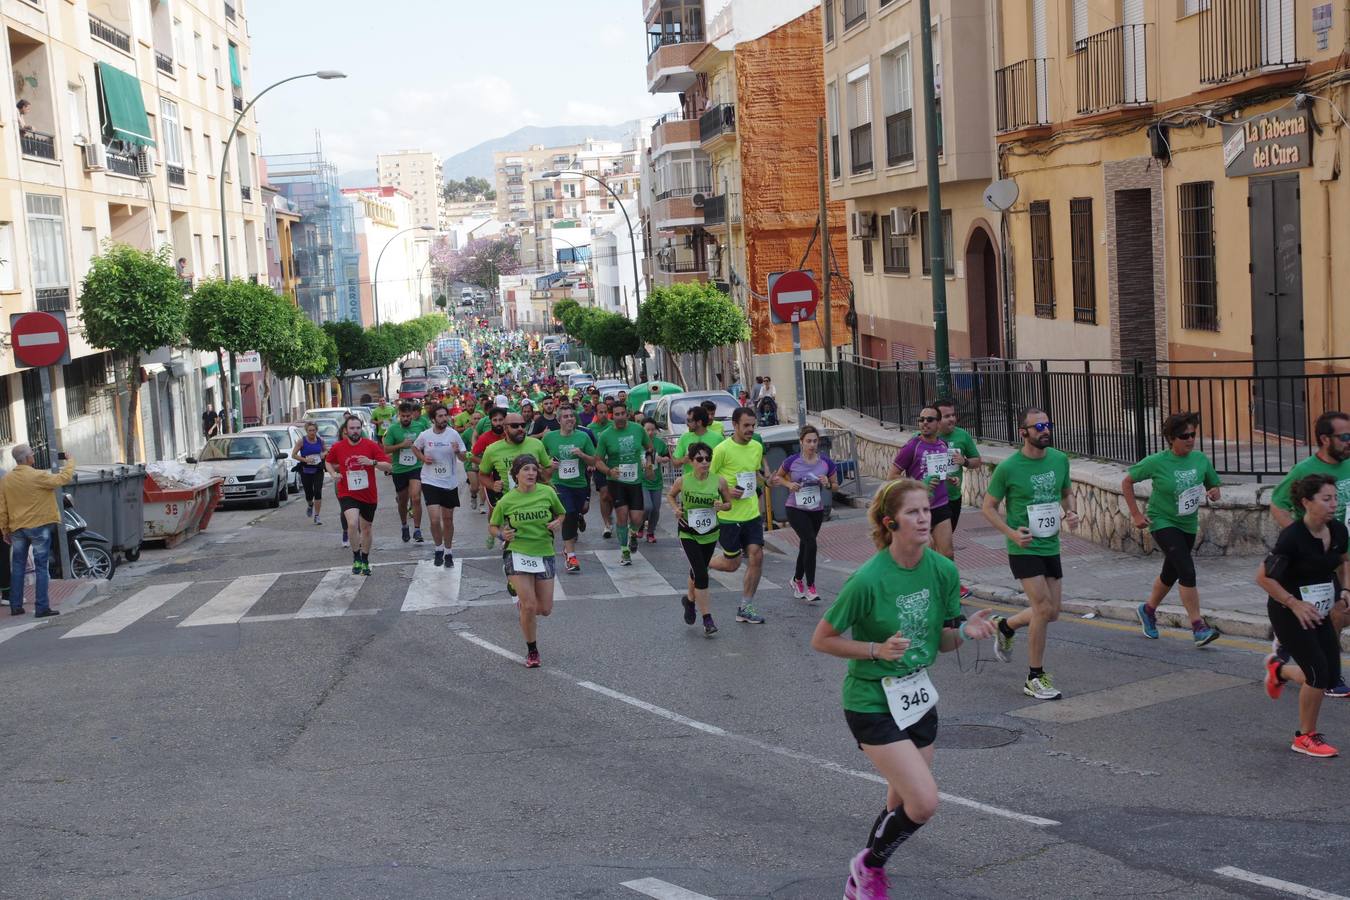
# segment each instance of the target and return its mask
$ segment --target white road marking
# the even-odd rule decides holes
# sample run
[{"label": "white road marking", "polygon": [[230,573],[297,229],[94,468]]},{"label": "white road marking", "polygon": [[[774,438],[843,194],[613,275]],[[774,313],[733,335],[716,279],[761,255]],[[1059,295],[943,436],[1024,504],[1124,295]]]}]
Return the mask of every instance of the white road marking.
[{"label": "white road marking", "polygon": [[[767,743],[754,738],[728,731],[717,726],[695,720],[589,681],[578,680],[573,683],[583,688],[708,734],[740,742],[770,753],[804,762],[834,772],[884,785],[886,780],[877,774],[848,768],[832,761],[799,751]],[[1056,820],[1017,812],[941,791],[939,796],[945,802],[975,810],[989,815],[1012,820],[1037,827],[1052,827],[1062,824]],[[474,644],[511,660],[523,663],[523,658],[475,635],[459,631],[460,636]],[[545,669],[550,674],[572,681],[575,677],[557,669]]]},{"label": "white road marking", "polygon": [[[265,614],[246,617],[240,620],[239,624],[243,625],[247,624],[289,621],[295,621],[297,616],[290,613],[282,614]],[[361,616],[372,616],[377,615],[382,611],[377,609],[370,609],[352,610],[348,609],[340,615],[344,617]]]},{"label": "white road marking", "polygon": [[459,597],[463,567],[461,563],[449,569],[434,566],[433,561],[425,559],[418,561],[410,586],[407,591],[402,607],[403,613],[463,604]]},{"label": "white road marking", "polygon": [[1143,708],[1170,701],[1252,683],[1252,679],[1240,678],[1202,669],[1185,669],[1100,691],[1074,696],[1052,703],[1043,703],[1014,710],[1008,715],[1054,723],[1075,723]]},{"label": "white road marking", "polygon": [[243,576],[235,579],[224,587],[210,600],[194,611],[176,627],[187,627],[227,624],[236,624],[247,612],[276,583],[280,573],[269,573]]},{"label": "white road marking", "polygon": [[317,586],[294,617],[298,619],[341,616],[345,614],[365,582],[365,576],[355,575],[342,568],[333,568],[328,570]]},{"label": "white road marking", "polygon": [[[742,589],[744,574],[744,564],[736,572],[732,573],[709,569],[710,577],[728,590],[734,591],[739,593]],[[780,586],[768,579],[761,577],[758,589],[765,590],[781,590]]]},{"label": "white road marking", "polygon": [[62,639],[112,634],[119,632],[169,601],[189,587],[192,583],[169,583],[146,587],[103,614],[97,616],[62,635]]},{"label": "white road marking", "polygon": [[631,554],[632,566],[620,566],[621,550],[595,550],[595,555],[620,593],[626,596],[664,596],[677,595],[682,592],[675,588],[639,553]]},{"label": "white road marking", "polygon": [[1217,874],[1292,895],[1317,900],[1350,900],[1344,896],[1273,878],[1230,866],[1225,866],[1212,870]]},{"label": "white road marking", "polygon": [[7,627],[0,630],[0,644],[15,637],[19,634],[36,628],[44,624],[44,620],[32,621],[17,626]]},{"label": "white road marking", "polygon": [[657,900],[714,900],[712,898],[654,878],[645,878],[639,880],[624,882],[621,886]]}]

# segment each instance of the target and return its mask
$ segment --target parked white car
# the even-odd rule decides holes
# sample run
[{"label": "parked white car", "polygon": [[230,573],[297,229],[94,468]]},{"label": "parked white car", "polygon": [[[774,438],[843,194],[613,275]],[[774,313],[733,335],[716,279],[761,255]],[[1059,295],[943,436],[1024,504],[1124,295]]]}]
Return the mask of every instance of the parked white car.
[{"label": "parked white car", "polygon": [[724,433],[731,434],[731,416],[740,405],[733,396],[727,392],[714,390],[690,392],[664,395],[660,397],[652,414],[660,434],[676,440],[688,430],[685,414],[692,406],[700,404],[705,400],[711,399],[718,405],[713,418],[723,424]]},{"label": "parked white car", "polygon": [[582,368],[579,362],[569,360],[559,363],[556,370],[558,378],[566,378],[574,374],[578,374],[582,372]]},{"label": "parked white car", "polygon": [[[242,435],[253,434],[264,434],[271,438],[276,445],[279,452],[289,454],[297,442],[303,438],[303,432],[298,426],[287,424],[249,426],[238,433]],[[302,489],[300,474],[292,463],[288,473],[288,492],[296,494],[301,493]]]},{"label": "parked white car", "polygon": [[373,420],[370,415],[365,409],[358,407],[336,407],[332,408],[316,408],[307,410],[304,415],[304,419],[317,418],[323,418],[336,419],[341,433],[342,423],[349,414],[355,414],[362,420],[364,433],[368,437],[374,438],[375,431]]},{"label": "parked white car", "polygon": [[289,448],[284,452],[279,449],[271,437],[265,434],[241,434],[210,437],[198,457],[186,457],[186,464],[205,474],[224,479],[223,498],[224,503],[263,501],[274,508],[288,498]]}]

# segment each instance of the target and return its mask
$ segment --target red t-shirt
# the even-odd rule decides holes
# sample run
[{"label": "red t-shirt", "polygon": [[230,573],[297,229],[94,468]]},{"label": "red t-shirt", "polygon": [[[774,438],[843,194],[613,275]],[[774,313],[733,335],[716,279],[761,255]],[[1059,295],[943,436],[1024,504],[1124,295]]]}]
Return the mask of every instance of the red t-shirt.
[{"label": "red t-shirt", "polygon": [[339,498],[348,497],[361,502],[372,504],[377,503],[377,492],[375,480],[375,469],[373,465],[363,466],[355,462],[356,457],[366,457],[377,462],[391,462],[389,457],[382,446],[368,437],[363,437],[354,444],[343,436],[327,451],[326,460],[338,471],[337,491]]},{"label": "red t-shirt", "polygon": [[504,438],[504,434],[499,434],[490,429],[479,436],[475,442],[472,449],[472,454],[476,457],[480,458],[488,446]]}]

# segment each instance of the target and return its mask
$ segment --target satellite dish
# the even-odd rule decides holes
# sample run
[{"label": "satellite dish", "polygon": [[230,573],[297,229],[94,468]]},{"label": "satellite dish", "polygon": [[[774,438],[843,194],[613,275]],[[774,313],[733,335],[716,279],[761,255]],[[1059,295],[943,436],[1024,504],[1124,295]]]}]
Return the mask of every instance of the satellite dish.
[{"label": "satellite dish", "polygon": [[1003,179],[992,182],[986,189],[984,193],[984,204],[988,209],[998,212],[1005,212],[1015,204],[1019,195],[1019,190],[1016,182],[1010,179]]}]

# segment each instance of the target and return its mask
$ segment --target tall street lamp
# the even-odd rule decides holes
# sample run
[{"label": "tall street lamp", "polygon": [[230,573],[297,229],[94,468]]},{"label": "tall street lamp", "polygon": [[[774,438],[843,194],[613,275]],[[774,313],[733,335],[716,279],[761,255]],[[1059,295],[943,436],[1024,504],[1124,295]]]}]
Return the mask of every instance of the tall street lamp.
[{"label": "tall street lamp", "polygon": [[[415,231],[431,232],[436,230],[433,226],[424,224],[405,228],[392,235],[381,250],[378,256],[372,279],[372,295],[374,319],[374,326],[378,327],[380,323],[379,282],[378,274],[383,255],[387,250],[401,235]],[[384,373],[382,371],[381,380],[382,393],[386,392]]]},{"label": "tall street lamp", "polygon": [[[231,278],[228,225],[226,202],[225,177],[231,145],[244,119],[259,99],[274,88],[286,83],[304,78],[315,77],[325,80],[342,79],[347,77],[343,72],[335,70],[319,70],[282,79],[268,86],[253,97],[238,114],[223,147],[218,181],[220,194],[221,238],[222,272],[224,282],[229,283]],[[231,420],[238,413],[240,402],[240,388],[234,353],[230,353]],[[230,421],[232,431],[235,423]]]},{"label": "tall street lamp", "polygon": [[602,179],[584,171],[576,170],[543,172],[541,177],[548,179],[560,178],[564,175],[575,175],[592,180],[603,187],[614,199],[616,204],[623,215],[628,226],[634,280],[635,300],[640,304],[640,288],[641,284],[638,271],[636,247],[633,224],[623,201],[608,183]]}]

